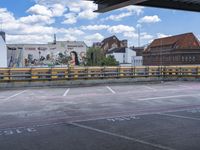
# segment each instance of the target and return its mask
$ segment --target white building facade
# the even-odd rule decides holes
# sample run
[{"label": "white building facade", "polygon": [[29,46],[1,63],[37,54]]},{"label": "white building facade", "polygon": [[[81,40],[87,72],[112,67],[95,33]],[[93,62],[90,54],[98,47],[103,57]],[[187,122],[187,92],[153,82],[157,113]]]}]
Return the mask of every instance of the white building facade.
[{"label": "white building facade", "polygon": [[63,57],[71,57],[73,52],[73,55],[75,55],[76,59],[79,63],[83,63],[84,60],[86,56],[87,47],[85,43],[80,41],[57,41],[56,43],[40,44],[7,44],[8,57],[7,58],[9,67],[20,67],[41,66],[46,66],[59,63],[58,59],[62,56]]},{"label": "white building facade", "polygon": [[7,49],[6,44],[2,36],[0,36],[0,68],[3,68],[8,67],[7,64]]},{"label": "white building facade", "polygon": [[132,59],[132,66],[143,66],[143,57],[141,56],[133,56]]},{"label": "white building facade", "polygon": [[136,52],[133,50],[129,48],[123,47],[125,48],[120,48],[110,49],[107,54],[106,56],[114,56],[114,58],[118,61],[121,66],[142,66],[142,57],[140,56],[136,56]]}]

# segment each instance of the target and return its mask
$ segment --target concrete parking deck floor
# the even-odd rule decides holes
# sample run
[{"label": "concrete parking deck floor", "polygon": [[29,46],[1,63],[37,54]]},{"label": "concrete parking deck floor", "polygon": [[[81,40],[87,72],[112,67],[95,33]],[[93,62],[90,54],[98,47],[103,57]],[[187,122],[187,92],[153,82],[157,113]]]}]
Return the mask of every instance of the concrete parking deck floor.
[{"label": "concrete parking deck floor", "polygon": [[0,150],[93,150],[170,150],[200,150],[200,132],[200,82],[168,82],[167,83],[153,84],[121,85],[112,85],[72,88],[46,88],[10,90],[0,90]]}]

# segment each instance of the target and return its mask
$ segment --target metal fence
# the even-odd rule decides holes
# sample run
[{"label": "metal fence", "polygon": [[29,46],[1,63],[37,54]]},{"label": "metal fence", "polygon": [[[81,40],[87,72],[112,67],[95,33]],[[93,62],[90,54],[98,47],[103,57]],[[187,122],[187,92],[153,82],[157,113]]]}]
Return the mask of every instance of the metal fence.
[{"label": "metal fence", "polygon": [[146,66],[142,67],[86,67],[64,68],[8,68],[0,69],[0,82],[29,81],[41,81],[45,80],[49,81],[54,80],[86,80],[98,79],[121,78],[141,78],[160,77],[164,79],[167,78],[199,78],[200,76],[200,66],[151,66],[145,67]]}]

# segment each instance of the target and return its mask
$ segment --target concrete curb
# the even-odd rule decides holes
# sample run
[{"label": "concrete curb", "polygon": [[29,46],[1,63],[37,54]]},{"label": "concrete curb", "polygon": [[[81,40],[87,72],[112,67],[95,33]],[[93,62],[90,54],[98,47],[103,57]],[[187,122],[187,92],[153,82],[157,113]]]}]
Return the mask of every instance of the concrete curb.
[{"label": "concrete curb", "polygon": [[159,83],[163,81],[200,81],[197,79],[193,79],[183,78],[179,79],[175,78],[166,79],[160,78],[124,78],[122,79],[107,79],[89,80],[66,80],[48,81],[34,81],[14,82],[0,83],[0,89],[8,89],[19,88],[23,88],[28,87],[26,88],[49,87],[71,87],[69,88],[78,87],[90,86],[101,85],[120,84],[132,84],[151,83]]}]

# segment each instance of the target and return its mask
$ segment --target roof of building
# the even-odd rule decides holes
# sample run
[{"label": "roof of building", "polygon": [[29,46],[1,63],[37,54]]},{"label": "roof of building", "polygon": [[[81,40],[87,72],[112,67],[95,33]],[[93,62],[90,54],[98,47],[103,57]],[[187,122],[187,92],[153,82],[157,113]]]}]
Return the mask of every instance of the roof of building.
[{"label": "roof of building", "polygon": [[196,49],[200,48],[200,43],[198,39],[197,39],[193,33],[184,33],[186,34],[182,34],[168,37],[156,39],[147,47],[146,51],[148,51],[152,48],[160,47],[162,46],[164,50],[164,46],[170,46],[174,49]]},{"label": "roof of building", "polygon": [[126,52],[126,48],[124,47],[120,48],[115,48],[108,51],[107,54],[118,53],[125,53]]},{"label": "roof of building", "polygon": [[119,42],[119,40],[114,34],[113,36],[106,38],[101,42],[104,43],[111,41],[109,40],[113,40],[113,38],[117,39]]}]

